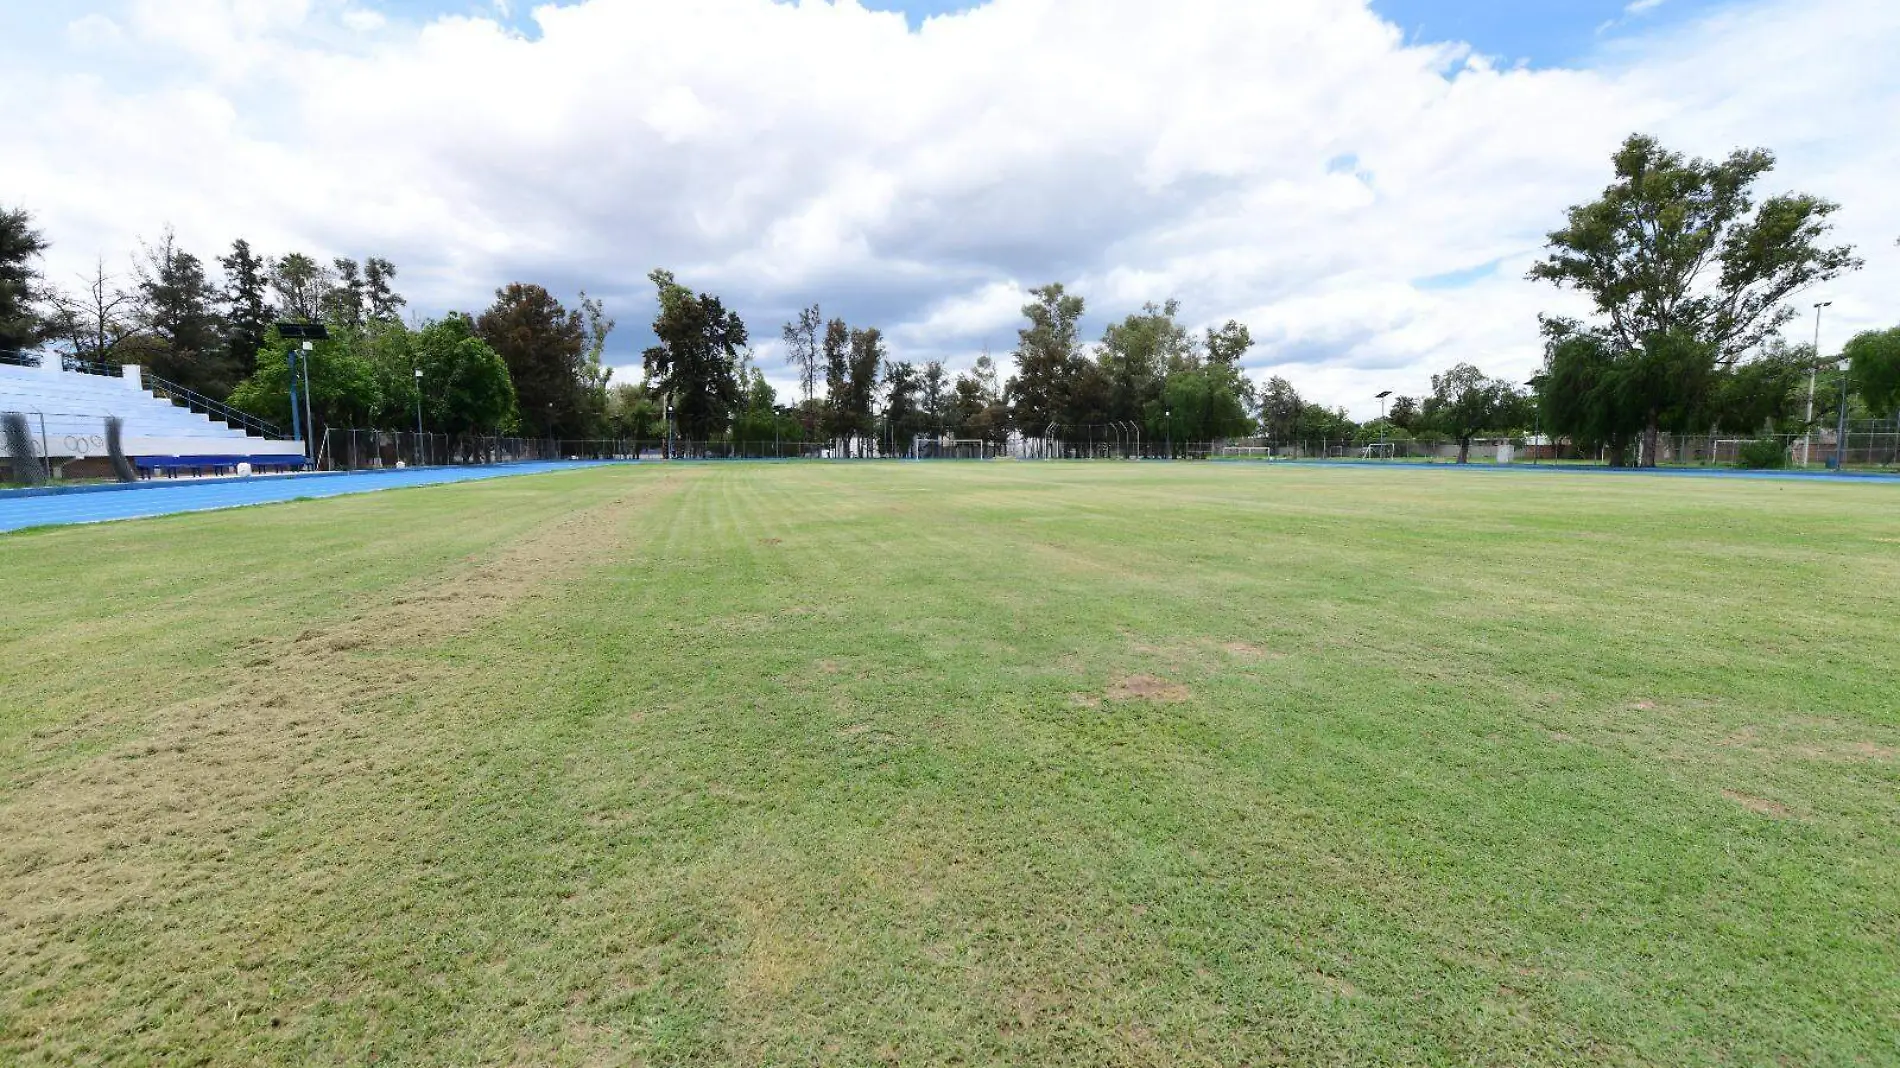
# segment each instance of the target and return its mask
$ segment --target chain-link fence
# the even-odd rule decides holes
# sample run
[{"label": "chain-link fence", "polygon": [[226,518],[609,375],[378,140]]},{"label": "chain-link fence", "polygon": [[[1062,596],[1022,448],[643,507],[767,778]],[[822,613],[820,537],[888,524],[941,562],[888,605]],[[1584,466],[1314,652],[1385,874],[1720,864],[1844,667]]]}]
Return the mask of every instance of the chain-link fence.
[{"label": "chain-link fence", "polygon": [[[1440,439],[1363,440],[1314,438],[1283,441],[1265,438],[1194,441],[1052,427],[1054,433],[1037,436],[1013,434],[1002,440],[930,435],[907,440],[866,436],[824,442],[699,440],[684,438],[537,438],[335,429],[323,434],[316,461],[319,470],[349,470],[582,459],[808,460],[1332,460],[1452,463],[1459,458],[1459,443]],[[1782,466],[1832,467],[1838,455],[1846,469],[1900,469],[1900,426],[1870,421],[1854,424],[1838,448],[1833,428],[1804,435],[1741,437],[1727,434],[1665,435],[1659,438],[1657,464],[1668,466],[1761,466],[1778,452]],[[1480,437],[1470,443],[1468,458],[1473,463],[1608,463],[1608,454],[1600,450],[1580,450],[1562,439]]]}]

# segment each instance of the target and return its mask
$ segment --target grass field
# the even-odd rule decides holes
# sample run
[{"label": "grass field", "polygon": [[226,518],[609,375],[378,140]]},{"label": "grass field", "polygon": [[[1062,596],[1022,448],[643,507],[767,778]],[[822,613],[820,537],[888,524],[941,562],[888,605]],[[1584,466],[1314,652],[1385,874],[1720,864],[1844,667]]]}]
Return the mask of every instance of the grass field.
[{"label": "grass field", "polygon": [[1900,709],[1894,671],[1900,584],[1900,494],[1895,487],[1366,469],[1003,464],[630,466],[0,537],[0,1064],[1427,1064],[1900,1064]]}]

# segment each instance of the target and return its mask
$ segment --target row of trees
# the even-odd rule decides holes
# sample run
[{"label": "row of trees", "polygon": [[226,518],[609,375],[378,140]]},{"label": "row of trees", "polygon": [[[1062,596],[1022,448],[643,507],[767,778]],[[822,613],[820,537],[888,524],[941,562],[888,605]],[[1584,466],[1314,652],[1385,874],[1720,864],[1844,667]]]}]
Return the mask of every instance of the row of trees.
[{"label": "row of trees", "polygon": [[387,258],[333,259],[327,265],[303,252],[264,257],[239,238],[212,272],[203,259],[183,249],[169,230],[140,249],[128,276],[114,276],[103,261],[71,287],[48,284],[36,266],[47,245],[26,210],[0,210],[0,351],[48,353],[71,363],[138,364],[179,385],[267,419],[290,423],[290,345],[273,328],[278,321],[323,323],[331,335],[309,355],[310,405],[317,432],[332,426],[411,428],[419,417],[430,432],[591,436],[608,432],[610,405],[601,355],[613,325],[600,302],[582,294],[577,307],[566,307],[544,287],[519,282],[497,290],[493,304],[478,314],[452,311],[438,319],[404,321],[405,298],[393,286],[399,270]]},{"label": "row of trees", "polygon": [[76,288],[47,287],[34,265],[45,244],[24,211],[0,212],[0,349],[51,348],[68,360],[147,364],[162,376],[270,419],[289,419],[287,345],[270,327],[279,318],[326,323],[332,333],[310,360],[317,425],[410,426],[418,407],[429,430],[510,431],[547,436],[811,441],[857,450],[878,439],[903,449],[917,436],[1073,438],[1089,428],[1130,428],[1152,440],[1386,441],[1431,435],[1459,442],[1462,460],[1475,436],[1542,430],[1620,463],[1656,463],[1660,433],[1794,433],[1806,428],[1809,393],[1831,396],[1848,373],[1854,415],[1891,416],[1900,406],[1900,329],[1859,335],[1846,348],[1850,371],[1782,338],[1796,294],[1861,266],[1852,249],[1825,243],[1835,204],[1808,195],[1752,196],[1775,162],[1767,151],[1739,151],[1719,163],[1684,157],[1637,135],[1613,157],[1615,180],[1597,200],[1572,208],[1529,277],[1584,293],[1594,317],[1544,316],[1545,365],[1527,389],[1461,364],[1433,377],[1430,395],[1395,398],[1383,419],[1361,426],[1339,411],[1308,402],[1282,377],[1257,386],[1241,367],[1254,339],[1235,320],[1196,334],[1181,322],[1179,302],[1152,303],[1110,325],[1093,345],[1080,336],[1086,301],[1057,282],[1031,290],[1007,378],[988,354],[954,377],[941,362],[892,359],[881,331],[804,307],[779,332],[802,394],[782,404],[754,359],[747,324],[719,298],[654,270],[656,343],[644,353],[645,381],[610,388],[601,355],[614,323],[585,293],[572,309],[537,284],[509,284],[486,310],[405,324],[395,265],[384,259],[319,261],[302,253],[260,257],[241,239],[219,260],[217,278],[169,232],[141,249],[128,286],[119,286],[102,265]]}]

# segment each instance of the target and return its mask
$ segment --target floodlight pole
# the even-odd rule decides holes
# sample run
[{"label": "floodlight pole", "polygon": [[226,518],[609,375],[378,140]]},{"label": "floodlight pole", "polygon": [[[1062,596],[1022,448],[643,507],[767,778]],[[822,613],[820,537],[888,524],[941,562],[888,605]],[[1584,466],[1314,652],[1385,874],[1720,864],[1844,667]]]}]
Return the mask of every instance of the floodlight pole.
[{"label": "floodlight pole", "polygon": [[299,348],[293,344],[286,354],[288,377],[288,387],[293,437],[305,446],[306,459],[308,459],[309,443],[302,429],[298,379],[299,370],[298,365]]},{"label": "floodlight pole", "polygon": [[1839,368],[1841,380],[1840,401],[1837,426],[1837,444],[1834,468],[1837,473],[1844,473],[1845,451],[1845,444],[1847,432],[1847,423],[1849,368],[1846,361],[1842,361]]},{"label": "floodlight pole", "polygon": [[[302,368],[306,437],[314,435],[314,421],[311,403],[311,394],[308,371],[310,359],[314,349],[314,343],[308,339],[301,343],[302,357]],[[306,439],[306,458],[314,462],[314,444]]]},{"label": "floodlight pole", "polygon": [[422,441],[423,432],[422,413],[422,389],[423,371],[417,366],[413,371],[417,390],[416,411],[417,438],[419,443]]},{"label": "floodlight pole", "polygon": [[1822,309],[1831,306],[1831,302],[1817,302],[1813,305],[1815,312],[1815,325],[1813,359],[1810,369],[1810,378],[1802,456],[1802,464],[1804,468],[1811,465],[1811,451],[1818,366],[1820,359],[1819,343]]}]

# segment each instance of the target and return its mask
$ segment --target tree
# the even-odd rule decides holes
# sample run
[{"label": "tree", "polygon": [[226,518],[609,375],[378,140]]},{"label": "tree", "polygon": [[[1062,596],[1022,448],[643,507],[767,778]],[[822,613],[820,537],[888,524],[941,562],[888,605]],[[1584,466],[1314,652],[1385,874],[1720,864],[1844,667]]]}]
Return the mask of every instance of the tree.
[{"label": "tree", "polygon": [[847,324],[841,319],[834,318],[827,323],[822,344],[827,389],[825,433],[834,440],[841,439],[853,431],[853,423],[849,408],[851,333]]},{"label": "tree", "polygon": [[776,403],[776,392],[757,367],[747,367],[741,377],[744,384],[742,399],[733,422],[732,440],[748,455],[763,455],[764,442],[777,442],[780,436],[779,414]]},{"label": "tree", "polygon": [[[509,428],[516,416],[516,394],[505,359],[480,337],[474,320],[464,313],[452,313],[407,335],[416,368],[422,371],[424,417],[427,429],[460,434],[493,433]],[[392,333],[402,330],[399,323],[390,328]]]},{"label": "tree", "polygon": [[858,439],[855,446],[863,448],[863,439],[876,437],[873,411],[879,374],[886,361],[886,353],[880,329],[871,327],[863,329],[850,329],[848,336],[847,376],[840,416],[844,429],[844,437]]},{"label": "tree", "polygon": [[34,347],[41,339],[44,327],[40,307],[44,297],[38,259],[48,246],[41,234],[33,227],[31,214],[23,209],[0,209],[0,352],[18,352]]},{"label": "tree", "polygon": [[612,369],[603,362],[607,340],[618,324],[606,314],[603,300],[589,297],[583,290],[578,298],[585,329],[586,341],[580,375],[581,390],[578,407],[579,421],[589,435],[594,434],[605,428],[608,383],[612,376]]},{"label": "tree", "polygon": [[333,326],[352,329],[362,326],[365,320],[365,289],[361,268],[354,259],[338,258],[333,261],[333,282],[325,294],[321,304],[321,316],[325,322]]},{"label": "tree", "polygon": [[1851,339],[1842,353],[1849,362],[1849,372],[1853,383],[1870,412],[1879,417],[1900,416],[1900,326],[1889,330],[1864,332]]},{"label": "tree", "polygon": [[[1566,226],[1548,235],[1549,257],[1531,268],[1529,276],[1589,295],[1599,319],[1590,325],[1550,319],[1551,356],[1561,351],[1574,363],[1563,375],[1549,374],[1545,405],[1555,432],[1577,434],[1580,427],[1556,421],[1562,413],[1587,412],[1604,427],[1640,423],[1645,465],[1655,465],[1659,431],[1673,421],[1685,419],[1705,405],[1717,368],[1731,368],[1795,315],[1785,302],[1796,292],[1860,266],[1850,247],[1821,245],[1837,205],[1808,195],[1781,195],[1755,204],[1749,191],[1775,164],[1766,150],[1737,151],[1720,164],[1669,152],[1651,137],[1631,136],[1613,158],[1616,180],[1597,201],[1570,208]],[[1610,391],[1597,398],[1550,398],[1549,390],[1575,387],[1586,380]],[[1603,364],[1586,375],[1576,362],[1586,356]]]},{"label": "tree", "polygon": [[1010,380],[1005,391],[1013,423],[1027,435],[1041,435],[1048,425],[1063,422],[1072,382],[1081,361],[1077,326],[1086,306],[1082,297],[1067,293],[1062,283],[1053,283],[1031,290],[1034,300],[1021,308],[1029,323],[1019,331],[1019,343],[1015,355],[1018,372]]},{"label": "tree", "polygon": [[268,264],[253,254],[247,241],[238,238],[233,244],[231,252],[219,260],[225,276],[223,299],[224,316],[227,324],[227,349],[234,372],[246,378],[255,371],[259,352],[263,346],[274,317],[274,310],[268,302]]},{"label": "tree", "polygon": [[644,379],[638,384],[628,383],[616,384],[609,389],[607,411],[608,428],[613,436],[637,441],[662,438],[665,432],[663,407],[653,392],[649,381]]},{"label": "tree", "polygon": [[327,293],[332,283],[331,272],[306,254],[292,252],[270,264],[267,280],[275,299],[275,306],[286,319],[302,322],[317,322],[323,319]]},{"label": "tree", "polygon": [[1432,376],[1432,393],[1425,401],[1422,414],[1426,424],[1452,437],[1459,443],[1458,464],[1468,463],[1471,440],[1482,430],[1507,430],[1523,413],[1524,397],[1510,382],[1487,377],[1473,365],[1461,363],[1443,374]]},{"label": "tree", "polygon": [[885,364],[883,383],[885,388],[884,413],[890,439],[899,449],[927,429],[930,423],[921,406],[923,380],[915,365],[907,361],[898,361]]},{"label": "tree", "polygon": [[362,289],[363,309],[367,319],[372,322],[389,323],[400,322],[401,312],[407,301],[393,289],[392,283],[398,272],[396,267],[388,259],[372,257],[364,262]]},{"label": "tree", "polygon": [[659,311],[651,327],[660,343],[645,350],[645,368],[656,390],[671,398],[673,410],[686,438],[703,442],[724,429],[742,397],[737,371],[748,340],[746,327],[735,312],[728,311],[717,297],[704,293],[696,294],[676,281],[671,272],[655,269],[649,276],[658,291]]},{"label": "tree", "polygon": [[1160,396],[1165,372],[1182,359],[1191,347],[1187,332],[1176,320],[1179,302],[1171,299],[1162,305],[1145,304],[1141,313],[1128,315],[1122,322],[1108,325],[1096,360],[1106,379],[1107,393],[1105,418],[1112,420],[1142,420],[1155,400]]},{"label": "tree", "polygon": [[137,314],[141,327],[151,336],[148,358],[154,373],[213,399],[227,396],[241,378],[226,346],[224,321],[218,310],[219,294],[209,281],[202,261],[177,247],[174,233],[168,227],[155,245],[144,245],[144,260],[137,269]]},{"label": "tree", "polygon": [[811,409],[820,368],[820,344],[819,333],[824,324],[818,304],[805,308],[801,308],[796,319],[782,326],[782,336],[787,348],[786,364],[798,370],[808,416]]},{"label": "tree", "polygon": [[[371,425],[385,405],[375,365],[362,353],[362,334],[340,330],[327,340],[315,342],[308,358],[309,402],[315,426],[305,429],[313,441],[318,439],[330,427],[346,428]],[[273,328],[268,334],[255,372],[231,391],[231,406],[287,427],[291,426],[289,349],[300,342],[284,340]]]},{"label": "tree", "polygon": [[949,411],[950,400],[945,366],[941,360],[931,360],[926,363],[921,376],[921,408],[931,428],[940,432],[943,428]]},{"label": "tree", "polygon": [[586,349],[588,343],[587,326],[582,312],[567,309],[543,287],[532,283],[512,283],[496,291],[496,301],[476,319],[477,334],[504,359],[513,382],[522,429],[543,437],[557,437],[562,429],[579,429]]},{"label": "tree", "polygon": [[1420,413],[1420,404],[1417,398],[1401,395],[1392,399],[1386,419],[1389,424],[1408,433],[1418,429]]},{"label": "tree", "polygon": [[958,376],[951,408],[959,436],[1001,443],[1005,439],[1008,423],[1008,413],[998,386],[998,377],[992,357],[985,351],[976,361],[971,372]]},{"label": "tree", "polygon": [[1299,440],[1301,435],[1301,417],[1307,406],[1292,384],[1286,378],[1276,375],[1269,379],[1261,394],[1259,410],[1262,429],[1270,441],[1277,443],[1291,443]]},{"label": "tree", "polygon": [[129,362],[123,357],[139,336],[139,327],[135,316],[137,296],[119,286],[115,277],[107,274],[101,258],[90,276],[81,276],[83,287],[79,293],[54,293],[53,298],[54,314],[46,329],[67,358],[76,362],[114,364]]}]

